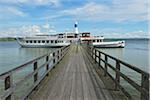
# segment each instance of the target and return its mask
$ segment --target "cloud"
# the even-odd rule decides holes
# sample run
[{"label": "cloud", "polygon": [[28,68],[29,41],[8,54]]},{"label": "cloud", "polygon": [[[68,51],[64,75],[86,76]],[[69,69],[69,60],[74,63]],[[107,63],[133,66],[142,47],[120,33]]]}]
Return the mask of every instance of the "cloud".
[{"label": "cloud", "polygon": [[0,6],[0,11],[1,15],[0,13],[0,19],[7,19],[18,16],[18,17],[22,17],[27,16],[25,15],[27,14],[22,11],[18,9],[20,8],[9,6]]},{"label": "cloud", "polygon": [[[0,32],[0,37],[18,37],[27,36],[31,36],[41,34],[47,34],[48,31],[49,34],[56,33],[56,31],[54,27],[55,26],[51,26],[48,24],[45,25],[40,25],[42,26],[36,25],[29,25],[18,27],[13,27],[5,29],[1,29]],[[44,26],[45,29],[43,29]]]},{"label": "cloud", "polygon": [[43,28],[48,29],[50,28],[50,25],[48,24],[46,24],[42,26]]},{"label": "cloud", "polygon": [[[114,0],[110,1],[110,4],[97,2],[96,1],[94,2],[90,1],[86,3],[83,5],[76,5],[76,7],[64,7],[67,5],[62,5],[60,8],[61,2],[61,0],[0,0],[0,4],[8,5],[12,5],[17,7],[21,7],[25,5],[29,5],[34,7],[37,6],[47,6],[50,8],[46,9],[46,10],[50,9],[52,7],[58,7],[59,9],[55,9],[55,11],[53,11],[45,12],[50,15],[46,17],[39,17],[36,19],[42,19],[42,20],[46,18],[51,19],[60,19],[64,17],[64,16],[68,16],[69,18],[76,18],[80,20],[100,21],[113,21],[117,22],[136,21],[147,21],[148,19],[148,7],[149,5],[147,0]],[[20,11],[20,15],[21,15],[21,11],[23,15],[23,12],[18,9],[16,9]],[[62,7],[67,8],[64,10],[65,9],[60,9]],[[27,13],[32,13],[30,12],[29,12]],[[71,17],[69,17],[70,15]]]},{"label": "cloud", "polygon": [[60,4],[59,0],[1,0],[0,3],[8,4],[15,5],[28,5],[41,6],[45,5],[58,6]]},{"label": "cloud", "polygon": [[[32,11],[34,7],[35,13],[37,9],[38,10],[39,9],[35,7],[40,6],[47,6],[49,8],[54,7],[58,7],[60,5],[60,1],[58,0],[0,0],[0,18],[1,20],[6,19],[12,19],[12,21],[14,17],[31,17],[33,15]],[[41,12],[44,13],[44,12],[45,11]],[[26,15],[31,15],[29,16]],[[46,9],[45,10],[46,12]]]},{"label": "cloud", "polygon": [[94,2],[87,3],[83,6],[77,7],[73,9],[67,9],[63,11],[60,11],[60,15],[64,16],[65,15],[73,15],[73,16],[83,20],[87,20],[102,21],[106,20],[109,21],[114,21],[118,22],[127,21],[143,21],[148,20],[148,5],[149,5],[147,0],[113,0],[111,5],[106,4],[102,4]]},{"label": "cloud", "polygon": [[24,36],[28,36],[33,35],[37,33],[40,33],[41,31],[41,30],[40,26],[36,25],[29,25],[29,26],[15,27],[11,28],[7,28],[7,29],[8,30],[4,29],[0,31],[0,36],[3,37],[13,37]]},{"label": "cloud", "polygon": [[100,33],[98,34],[107,38],[149,38],[150,40],[150,33],[142,31],[143,30],[139,30],[139,31],[130,32],[124,33],[119,32],[117,33],[118,32],[104,33]]}]

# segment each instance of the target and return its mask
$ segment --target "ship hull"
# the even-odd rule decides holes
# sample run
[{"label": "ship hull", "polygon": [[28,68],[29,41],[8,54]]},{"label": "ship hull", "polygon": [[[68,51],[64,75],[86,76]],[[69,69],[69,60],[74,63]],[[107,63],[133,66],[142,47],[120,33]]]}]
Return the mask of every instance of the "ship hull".
[{"label": "ship hull", "polygon": [[94,48],[95,47],[102,48],[124,48],[125,46],[125,42],[123,41],[118,41],[114,42],[107,42],[93,43]]},{"label": "ship hull", "polygon": [[21,47],[32,48],[53,48],[67,46],[71,44],[69,43],[57,43],[53,44],[49,43],[25,43],[23,39],[17,39],[17,41],[20,45]]}]

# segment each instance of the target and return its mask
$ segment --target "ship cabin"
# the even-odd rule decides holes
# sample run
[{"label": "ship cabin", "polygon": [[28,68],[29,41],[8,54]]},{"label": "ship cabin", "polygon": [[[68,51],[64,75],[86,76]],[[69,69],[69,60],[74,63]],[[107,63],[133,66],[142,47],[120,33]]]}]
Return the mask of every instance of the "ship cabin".
[{"label": "ship cabin", "polygon": [[81,41],[80,39],[82,45],[83,44],[89,44],[87,45],[95,43],[103,42],[104,37],[102,36],[90,36],[90,32],[83,32],[85,33],[81,33],[80,37]]},{"label": "ship cabin", "polygon": [[25,37],[21,39],[18,40],[22,41],[27,44],[36,44],[34,45],[39,44],[50,44],[63,43],[64,41],[60,39],[59,40],[57,35],[38,35],[30,37]]},{"label": "ship cabin", "polygon": [[63,38],[69,42],[72,43],[77,42],[78,36],[78,34],[74,33],[59,33],[58,36],[58,38],[63,39]]},{"label": "ship cabin", "polygon": [[80,37],[82,38],[86,38],[90,37],[90,32],[84,32],[82,33],[81,33]]}]

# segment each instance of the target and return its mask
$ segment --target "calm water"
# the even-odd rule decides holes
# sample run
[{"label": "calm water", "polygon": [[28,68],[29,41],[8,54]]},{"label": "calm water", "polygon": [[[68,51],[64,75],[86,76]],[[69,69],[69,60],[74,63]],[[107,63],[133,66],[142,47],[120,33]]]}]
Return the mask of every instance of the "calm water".
[{"label": "calm water", "polygon": [[124,41],[126,41],[126,45],[125,48],[121,48],[101,49],[100,50],[108,54],[118,58],[130,64],[134,65],[139,68],[145,71],[149,72],[149,68],[150,66],[149,62],[150,50],[149,46],[150,40],[146,39],[132,39],[126,40]]},{"label": "calm water", "polygon": [[[103,49],[98,49],[108,54],[118,58],[132,65],[134,65],[139,68],[147,72],[149,72],[150,71],[149,69],[150,65],[149,62],[150,50],[149,46],[150,40],[146,39],[135,39],[131,40],[132,39],[128,40],[124,40],[126,41],[126,45],[125,48],[119,48]],[[126,91],[131,94],[133,100],[140,100],[140,93],[134,88],[129,84],[122,78],[121,78],[120,82],[121,86],[123,86]],[[129,77],[134,81],[138,83],[140,86],[141,82],[141,76],[140,74],[135,72],[136,71],[133,71],[128,68],[121,65],[121,72],[125,74],[125,75]],[[109,68],[108,67],[108,71],[114,78],[115,76],[115,74],[113,70]],[[114,62],[111,60],[107,61],[115,66],[115,62]]]},{"label": "calm water", "polygon": [[45,48],[21,48],[16,41],[6,42],[1,42],[0,40],[0,73],[2,73],[7,71],[20,65],[35,58],[43,55],[55,49]]},{"label": "calm water", "polygon": [[[35,58],[45,54],[54,50],[56,49],[44,48],[22,48],[18,45],[16,41],[12,41],[10,42],[0,42],[0,74],[18,66],[22,64]],[[148,56],[149,57],[150,50],[149,46],[150,40],[142,39],[135,39],[133,40],[126,40],[126,44],[125,48],[119,48],[103,49],[99,49],[102,51],[107,53],[108,54],[118,58],[130,64],[134,65],[143,70],[149,72],[149,66],[150,68]],[[140,96],[140,94],[127,83],[123,80],[121,78],[121,85],[130,93],[134,96],[134,100],[139,100]],[[126,69],[124,70],[123,68],[123,73],[124,71],[126,75],[131,77],[134,80],[139,83],[140,83],[141,76],[138,74],[130,70]],[[31,80],[28,81],[30,82],[26,82],[26,85],[22,85],[24,86],[20,88],[21,90],[18,89],[16,93],[17,96],[15,98],[19,97],[21,94],[19,93],[23,93],[22,91],[27,89],[31,83]],[[2,84],[0,84],[0,91],[4,90]],[[20,78],[18,77],[23,75],[20,75],[24,73],[20,73],[19,76],[17,76],[13,77],[18,79]],[[108,70],[111,74],[115,76],[115,75],[112,71],[108,69]],[[0,83],[4,83],[2,82],[0,82]]]},{"label": "calm water", "polygon": [[[18,45],[16,41],[12,41],[10,42],[0,42],[0,73],[6,72],[7,71],[20,65],[28,61],[33,59],[34,58],[38,57],[51,51],[55,49],[45,48],[22,48]],[[149,45],[150,40],[146,39],[137,39],[129,40],[131,39],[127,40],[126,39],[126,44],[125,48],[118,48],[104,49],[100,49],[100,50],[109,54],[120,59],[124,60],[124,61],[129,63],[130,64],[135,65],[139,68],[143,70],[148,72],[149,70],[150,65],[149,64],[149,60],[148,58],[150,54],[149,55],[150,50]]]}]

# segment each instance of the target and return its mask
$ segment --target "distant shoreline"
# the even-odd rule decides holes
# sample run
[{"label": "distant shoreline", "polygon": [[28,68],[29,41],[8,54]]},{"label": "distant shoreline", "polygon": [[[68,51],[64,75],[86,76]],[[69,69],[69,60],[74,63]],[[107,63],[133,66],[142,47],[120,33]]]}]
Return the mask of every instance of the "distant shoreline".
[{"label": "distant shoreline", "polygon": [[[141,40],[150,40],[150,38],[107,38],[103,39],[107,41],[108,39],[109,41],[114,40],[132,40],[130,39],[134,40],[138,40],[136,39]],[[0,41],[15,41],[16,39],[17,38],[11,37],[0,37]]]},{"label": "distant shoreline", "polygon": [[16,39],[12,37],[9,37],[5,38],[0,38],[0,41],[15,41]]}]

